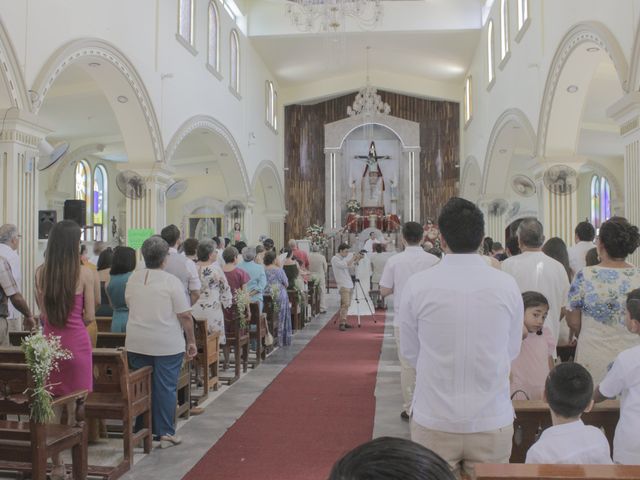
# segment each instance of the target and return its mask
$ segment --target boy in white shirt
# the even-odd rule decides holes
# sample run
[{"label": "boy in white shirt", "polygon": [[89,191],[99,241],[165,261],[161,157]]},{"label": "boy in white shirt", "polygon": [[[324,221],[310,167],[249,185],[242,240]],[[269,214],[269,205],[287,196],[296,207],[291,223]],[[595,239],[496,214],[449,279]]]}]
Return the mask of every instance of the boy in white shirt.
[{"label": "boy in white shirt", "polygon": [[[620,418],[616,428],[613,447],[613,459],[615,463],[634,465],[640,464],[640,344],[620,353],[613,363],[611,368],[594,393],[594,400],[598,402],[621,395],[620,410]],[[640,289],[635,289],[628,294],[626,305],[627,309],[625,323],[628,330],[632,333],[640,336]]]},{"label": "boy in white shirt", "polygon": [[545,385],[545,398],[550,408],[553,426],[546,429],[535,444],[528,450],[525,463],[538,464],[611,464],[610,447],[605,435],[596,427],[585,425],[580,418],[582,414],[590,411],[593,405],[593,381],[589,372],[578,363],[563,363],[558,365],[550,372]]}]

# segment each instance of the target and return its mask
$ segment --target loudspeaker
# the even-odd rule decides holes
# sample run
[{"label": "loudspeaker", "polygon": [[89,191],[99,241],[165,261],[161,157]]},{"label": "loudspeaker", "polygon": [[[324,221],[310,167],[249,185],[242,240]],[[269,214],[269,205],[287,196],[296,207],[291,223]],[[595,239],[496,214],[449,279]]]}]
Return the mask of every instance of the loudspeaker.
[{"label": "loudspeaker", "polygon": [[63,214],[64,220],[72,220],[76,222],[80,227],[84,227],[86,224],[86,200],[65,200]]},{"label": "loudspeaker", "polygon": [[38,239],[48,239],[50,230],[57,221],[57,212],[54,210],[39,210],[38,215]]}]

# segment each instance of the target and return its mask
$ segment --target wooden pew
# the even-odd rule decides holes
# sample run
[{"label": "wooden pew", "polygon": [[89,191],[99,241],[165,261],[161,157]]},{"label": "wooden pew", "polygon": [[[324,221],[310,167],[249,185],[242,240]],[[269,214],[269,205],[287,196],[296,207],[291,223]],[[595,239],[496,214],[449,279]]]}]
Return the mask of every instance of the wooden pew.
[{"label": "wooden pew", "polygon": [[21,346],[22,340],[24,338],[28,336],[31,332],[27,331],[10,331],[9,334],[9,339],[10,345],[15,346]]},{"label": "wooden pew", "polygon": [[[239,319],[236,312],[233,310],[233,319],[228,319],[225,314],[225,330],[226,342],[223,348],[225,361],[224,362],[224,370],[228,369],[230,352],[233,349],[235,358],[234,373],[233,377],[228,376],[220,377],[220,381],[227,381],[229,386],[240,378],[240,368],[245,373],[248,368],[249,336],[249,330],[248,326],[241,330]],[[250,318],[249,309],[246,314],[248,319]],[[231,308],[235,310],[235,303]]]},{"label": "wooden pew", "polygon": [[[95,473],[110,480],[116,479],[131,468],[133,464],[133,447],[142,440],[145,453],[150,453],[152,446],[151,411],[151,381],[152,367],[146,367],[133,371],[129,370],[126,352],[122,350],[96,348],[93,352],[93,390],[88,397],[86,407],[87,417],[123,421],[123,443],[124,457],[121,463],[114,467],[90,467],[90,473]],[[135,420],[138,415],[142,415],[142,429],[134,434],[133,429]]]},{"label": "wooden pew", "polygon": [[119,348],[125,348],[125,339],[126,333],[99,332],[97,338],[97,343],[96,348],[110,348],[114,349]]},{"label": "wooden pew", "polygon": [[302,326],[301,312],[300,311],[301,307],[296,290],[287,289],[288,296],[291,307],[291,316],[292,330],[294,331],[301,330]]},{"label": "wooden pew", "polygon": [[[13,470],[23,473],[30,473],[33,480],[45,480],[47,476],[47,459],[66,450],[72,450],[73,479],[87,479],[87,454],[88,434],[84,419],[84,403],[87,391],[79,391],[53,400],[52,405],[54,409],[61,408],[66,410],[67,416],[75,418],[75,425],[68,425],[49,423],[43,424],[34,422],[0,420],[0,470]],[[27,365],[23,363],[0,363],[0,415],[29,415],[31,400],[29,393],[33,385],[31,374]],[[75,415],[68,415],[71,411]]]},{"label": "wooden pew", "polygon": [[96,316],[96,323],[98,332],[111,332],[111,327],[112,317],[106,317]]},{"label": "wooden pew", "polygon": [[522,480],[539,480],[543,479],[552,480],[579,479],[584,480],[607,480],[640,479],[640,466],[616,465],[582,465],[510,464],[476,464],[475,469],[478,480],[503,480],[507,479]]},{"label": "wooden pew", "polygon": [[[516,417],[514,424],[514,433],[510,463],[524,463],[528,449],[534,444],[541,432],[552,424],[548,405],[542,401],[513,400]],[[612,448],[615,430],[619,417],[619,400],[607,400],[594,406],[592,411],[582,416],[582,420],[586,424],[604,428],[605,434]]]},{"label": "wooden pew", "polygon": [[194,360],[194,368],[196,372],[196,378],[202,373],[203,395],[197,399],[197,403],[199,404],[206,400],[211,389],[218,391],[219,381],[219,356],[220,352],[219,345],[219,332],[208,333],[207,320],[194,320],[196,347],[198,352]]},{"label": "wooden pew", "polygon": [[273,299],[271,295],[263,295],[263,310],[266,314],[266,317],[270,332],[274,339],[274,345],[267,348],[272,350],[277,343],[278,333],[278,316],[274,314]]},{"label": "wooden pew", "polygon": [[256,345],[256,351],[255,358],[250,362],[253,368],[257,367],[266,357],[266,349],[264,342],[266,335],[266,315],[260,312],[259,305],[256,301],[250,304],[250,328],[249,333],[250,337],[250,341]]}]

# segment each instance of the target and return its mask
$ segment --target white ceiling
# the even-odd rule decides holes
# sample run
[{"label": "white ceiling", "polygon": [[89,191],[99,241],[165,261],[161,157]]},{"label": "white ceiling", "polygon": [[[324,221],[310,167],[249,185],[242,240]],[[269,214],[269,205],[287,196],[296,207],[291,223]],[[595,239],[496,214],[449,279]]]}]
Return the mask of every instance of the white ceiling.
[{"label": "white ceiling", "polygon": [[249,10],[249,36],[254,46],[276,78],[281,88],[285,88],[361,72],[364,82],[366,66],[366,47],[370,45],[370,71],[380,71],[444,81],[461,81],[469,65],[480,38],[482,0],[439,0],[385,1],[383,18],[380,24],[370,31],[363,31],[356,25],[348,24],[345,32],[336,34],[302,33],[292,25],[286,13],[285,1],[280,0],[254,0]]}]

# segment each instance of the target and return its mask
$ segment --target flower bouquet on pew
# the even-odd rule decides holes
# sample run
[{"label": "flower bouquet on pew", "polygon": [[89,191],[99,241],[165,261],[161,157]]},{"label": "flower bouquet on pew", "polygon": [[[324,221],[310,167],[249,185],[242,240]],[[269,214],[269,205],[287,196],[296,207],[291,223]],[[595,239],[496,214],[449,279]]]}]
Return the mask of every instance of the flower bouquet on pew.
[{"label": "flower bouquet on pew", "polygon": [[251,292],[248,291],[244,285],[243,287],[237,290],[234,295],[234,302],[236,306],[238,317],[240,330],[245,330],[248,326],[248,316],[249,306],[252,300],[251,296]]}]

